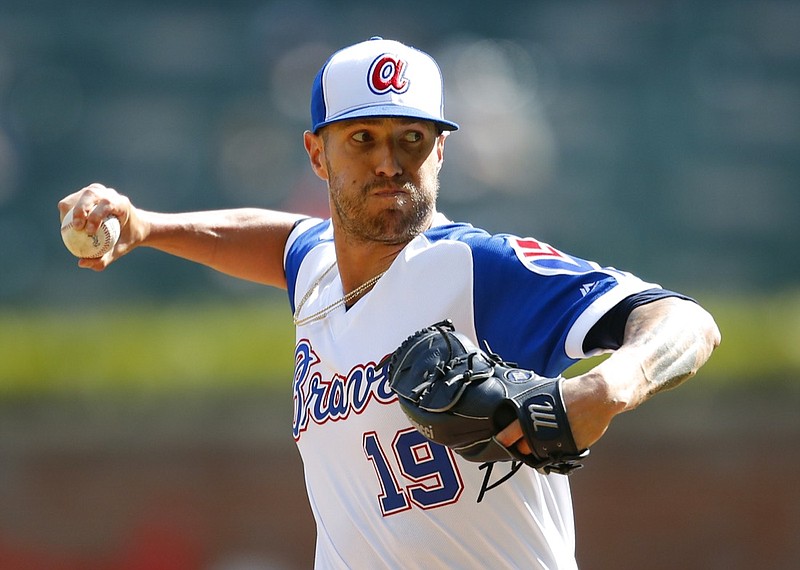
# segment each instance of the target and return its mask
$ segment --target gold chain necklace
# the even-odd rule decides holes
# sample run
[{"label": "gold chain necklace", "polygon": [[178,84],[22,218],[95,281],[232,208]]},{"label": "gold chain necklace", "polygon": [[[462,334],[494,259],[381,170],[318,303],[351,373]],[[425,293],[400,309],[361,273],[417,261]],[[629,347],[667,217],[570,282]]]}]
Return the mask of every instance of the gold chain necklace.
[{"label": "gold chain necklace", "polygon": [[313,314],[302,318],[299,317],[301,311],[305,304],[313,293],[319,286],[322,281],[336,266],[338,262],[334,262],[331,266],[327,268],[311,286],[296,307],[293,317],[294,325],[298,327],[324,319],[336,308],[347,303],[375,284],[386,272],[386,270],[373,277],[355,289],[336,301],[330,304]]}]

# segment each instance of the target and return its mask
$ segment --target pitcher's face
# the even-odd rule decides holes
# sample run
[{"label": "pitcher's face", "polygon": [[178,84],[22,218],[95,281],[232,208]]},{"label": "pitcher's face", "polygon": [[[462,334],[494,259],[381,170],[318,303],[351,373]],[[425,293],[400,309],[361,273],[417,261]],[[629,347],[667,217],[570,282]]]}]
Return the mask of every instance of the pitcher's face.
[{"label": "pitcher's face", "polygon": [[315,172],[328,183],[331,212],[335,230],[355,239],[391,244],[406,243],[428,228],[435,211],[439,185],[438,176],[442,162],[445,135],[440,134],[432,122],[398,118],[356,119],[331,124],[323,128],[318,136],[306,133],[306,144]]}]

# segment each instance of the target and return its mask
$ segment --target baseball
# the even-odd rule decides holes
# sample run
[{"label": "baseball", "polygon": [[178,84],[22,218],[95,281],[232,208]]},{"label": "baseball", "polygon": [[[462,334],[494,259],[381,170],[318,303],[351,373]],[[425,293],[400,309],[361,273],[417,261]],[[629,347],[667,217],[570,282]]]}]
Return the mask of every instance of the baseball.
[{"label": "baseball", "polygon": [[79,231],[74,228],[72,223],[73,215],[71,209],[63,219],[61,227],[61,237],[68,250],[78,258],[97,258],[101,257],[115,246],[120,235],[120,225],[118,219],[113,216],[107,217],[101,224],[96,233],[90,234],[84,231]]}]

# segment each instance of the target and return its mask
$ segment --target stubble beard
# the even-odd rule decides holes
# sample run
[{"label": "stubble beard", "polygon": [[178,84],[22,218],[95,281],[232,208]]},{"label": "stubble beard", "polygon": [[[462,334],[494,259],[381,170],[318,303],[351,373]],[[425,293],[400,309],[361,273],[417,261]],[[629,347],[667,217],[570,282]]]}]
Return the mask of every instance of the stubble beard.
[{"label": "stubble beard", "polygon": [[405,244],[428,228],[434,211],[439,187],[438,177],[434,176],[417,187],[409,181],[401,184],[405,193],[396,195],[393,203],[377,212],[370,211],[368,203],[370,192],[385,185],[386,181],[376,181],[363,185],[357,193],[343,191],[345,185],[339,177],[333,176],[329,183],[331,206],[339,223],[339,229],[351,238],[366,242],[375,242],[385,244]]}]

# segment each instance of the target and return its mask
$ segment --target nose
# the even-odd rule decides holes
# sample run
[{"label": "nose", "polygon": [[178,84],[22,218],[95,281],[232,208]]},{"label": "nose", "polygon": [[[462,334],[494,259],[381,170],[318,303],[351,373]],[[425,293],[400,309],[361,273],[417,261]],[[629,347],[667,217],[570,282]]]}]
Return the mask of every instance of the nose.
[{"label": "nose", "polygon": [[400,175],[403,171],[402,166],[399,160],[398,149],[395,141],[387,137],[378,147],[376,151],[376,161],[375,172],[377,176],[392,177]]}]

